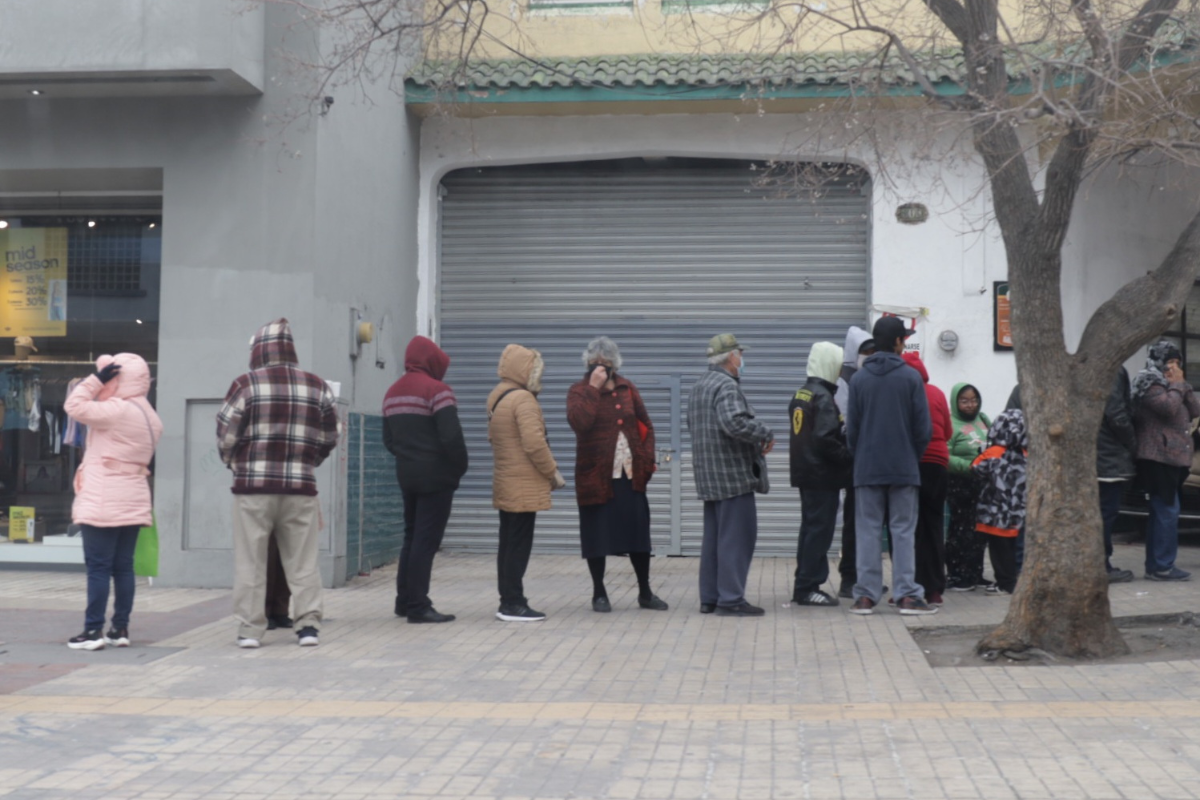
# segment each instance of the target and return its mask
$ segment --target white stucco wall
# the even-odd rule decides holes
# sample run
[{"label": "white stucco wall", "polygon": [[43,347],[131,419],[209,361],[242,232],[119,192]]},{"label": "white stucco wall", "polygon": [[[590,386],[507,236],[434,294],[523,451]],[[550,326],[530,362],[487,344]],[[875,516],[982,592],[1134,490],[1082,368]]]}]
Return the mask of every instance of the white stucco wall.
[{"label": "white stucco wall", "polygon": [[[350,308],[363,309],[367,321],[391,320],[384,350],[393,351],[414,332],[415,260],[415,135],[400,98],[383,91],[372,104],[339,92],[331,112],[282,128],[277,123],[296,102],[288,77],[294,66],[274,53],[290,18],[278,9],[268,9],[268,88],[263,96],[250,98],[62,100],[45,99],[0,103],[0,168],[44,169],[158,167],[163,169],[163,242],[158,407],[165,431],[157,453],[156,497],[164,584],[228,587],[232,578],[232,552],[218,548],[183,553],[180,542],[184,505],[185,412],[188,400],[223,398],[231,380],[247,369],[249,336],[262,324],[281,315],[291,320],[301,365],[340,384],[352,408],[375,412],[399,365],[393,358],[385,369],[374,368],[375,346],[367,345],[359,367],[350,357]],[[214,520],[229,524],[228,494],[211,511]]]},{"label": "white stucco wall", "polygon": [[[1069,349],[1076,348],[1089,318],[1097,307],[1130,281],[1156,268],[1170,251],[1187,224],[1200,208],[1200,173],[1160,161],[1148,166],[1125,165],[1104,170],[1088,181],[1081,189],[1065,245],[1063,286],[1065,334]],[[1144,353],[1138,353],[1126,363],[1132,373],[1143,366]],[[1194,328],[1198,321],[1193,319],[1189,326]]]},{"label": "white stucco wall", "polygon": [[[948,391],[953,384],[966,379],[979,387],[989,414],[1001,410],[1016,379],[1013,355],[992,350],[992,281],[1006,278],[1003,248],[994,227],[986,224],[988,198],[981,192],[981,167],[973,155],[948,138],[937,147],[897,144],[894,155],[910,164],[875,180],[873,193],[871,303],[927,308],[926,359],[932,382]],[[676,115],[458,119],[438,116],[422,124],[420,165],[418,330],[436,335],[437,215],[439,181],[447,172],[464,167],[641,156],[672,156],[763,159],[780,158],[791,142],[804,141],[804,118],[790,115]],[[870,152],[826,138],[827,149],[802,154],[814,160],[854,161],[870,168],[874,160]],[[902,225],[895,220],[896,205],[906,201],[923,201],[930,209],[930,220],[918,226]],[[961,340],[956,353],[945,353],[935,346],[938,332],[953,329]],[[936,161],[917,156],[932,150],[940,154]]]}]

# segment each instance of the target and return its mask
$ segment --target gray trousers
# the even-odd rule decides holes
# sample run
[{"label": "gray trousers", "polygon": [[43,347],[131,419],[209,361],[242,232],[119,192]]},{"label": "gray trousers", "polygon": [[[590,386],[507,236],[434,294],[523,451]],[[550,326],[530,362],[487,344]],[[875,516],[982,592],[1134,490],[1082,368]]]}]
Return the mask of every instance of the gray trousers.
[{"label": "gray trousers", "polygon": [[757,517],[755,497],[752,492],[735,497],[718,501],[704,501],[704,523],[699,576],[700,603],[731,607],[745,602],[745,589],[757,537]]},{"label": "gray trousers", "polygon": [[892,545],[892,595],[897,599],[912,596],[923,598],[924,590],[915,580],[915,543],[919,490],[919,486],[856,486],[855,490],[857,582],[853,590],[855,599],[866,597],[878,604],[882,601],[883,585],[882,558],[882,531],[886,522]]}]

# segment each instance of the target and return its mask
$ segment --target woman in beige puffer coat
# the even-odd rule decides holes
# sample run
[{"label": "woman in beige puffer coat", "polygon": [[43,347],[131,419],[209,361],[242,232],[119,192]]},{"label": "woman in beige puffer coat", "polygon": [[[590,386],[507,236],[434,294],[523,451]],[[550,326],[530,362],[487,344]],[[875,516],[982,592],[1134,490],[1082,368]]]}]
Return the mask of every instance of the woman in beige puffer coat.
[{"label": "woman in beige puffer coat", "polygon": [[510,343],[502,353],[497,372],[501,380],[488,397],[488,433],[494,456],[493,483],[493,504],[499,511],[498,579],[500,602],[497,618],[506,621],[541,621],[546,615],[529,608],[523,589],[523,577],[531,554],[536,512],[551,509],[550,491],[566,485],[547,442],[544,420],[536,395],[540,391],[544,362],[537,351]]}]

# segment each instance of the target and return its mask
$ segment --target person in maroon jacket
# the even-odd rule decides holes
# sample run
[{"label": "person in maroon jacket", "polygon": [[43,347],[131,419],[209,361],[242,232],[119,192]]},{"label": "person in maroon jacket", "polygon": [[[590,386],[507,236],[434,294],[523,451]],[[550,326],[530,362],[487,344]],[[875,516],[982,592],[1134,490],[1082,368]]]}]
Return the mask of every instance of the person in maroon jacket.
[{"label": "person in maroon jacket", "polygon": [[383,443],[395,458],[397,479],[403,495],[404,509],[404,533],[397,572],[395,614],[406,617],[409,623],[443,623],[453,621],[456,617],[435,611],[429,596],[433,560],[441,544],[450,514],[453,496],[468,466],[468,457],[453,390],[442,381],[450,362],[449,356],[431,340],[417,335],[408,344],[405,356],[405,374],[388,389],[383,402]]},{"label": "person in maroon jacket", "polygon": [[645,487],[656,468],[654,429],[635,385],[617,373],[622,361],[617,344],[607,337],[592,339],[582,357],[587,368],[584,378],[570,388],[567,400],[567,418],[577,437],[575,484],[580,516],[581,555],[587,560],[593,583],[593,611],[610,613],[611,607],[604,584],[606,556],[628,554],[639,584],[638,606],[645,609],[667,610],[669,605],[652,592],[648,575],[651,555],[650,514]]},{"label": "person in maroon jacket", "polygon": [[919,464],[921,482],[918,499],[918,517],[915,536],[915,581],[925,588],[926,601],[933,606],[941,606],[946,588],[944,518],[948,487],[949,441],[953,432],[948,403],[943,391],[929,383],[928,373],[917,352],[908,352],[903,355],[904,360],[920,374],[924,382],[933,434]]}]

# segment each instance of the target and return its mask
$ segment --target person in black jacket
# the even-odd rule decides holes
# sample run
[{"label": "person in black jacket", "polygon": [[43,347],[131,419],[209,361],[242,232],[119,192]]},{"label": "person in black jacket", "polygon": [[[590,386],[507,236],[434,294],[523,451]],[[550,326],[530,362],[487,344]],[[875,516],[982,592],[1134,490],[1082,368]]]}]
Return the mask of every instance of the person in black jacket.
[{"label": "person in black jacket", "polygon": [[1109,583],[1131,582],[1134,576],[1131,570],[1115,568],[1110,561],[1113,551],[1112,536],[1119,514],[1121,498],[1127,482],[1136,476],[1134,456],[1136,449],[1136,439],[1130,395],[1130,377],[1123,366],[1117,373],[1107,401],[1097,441],[1097,470],[1105,552],[1105,565]]},{"label": "person in black jacket", "polygon": [[790,450],[791,485],[799,489],[801,501],[801,522],[797,552],[797,563],[792,601],[798,605],[837,606],[839,600],[820,589],[829,577],[828,551],[832,543],[840,494],[851,482],[852,457],[845,438],[841,415],[835,402],[836,383],[842,360],[842,348],[828,342],[817,342],[811,348],[807,365],[807,382],[796,393],[789,407],[791,421]]},{"label": "person in black jacket", "polygon": [[453,495],[468,467],[468,458],[453,390],[442,381],[450,362],[449,356],[427,337],[417,336],[408,344],[405,357],[405,373],[386,393],[383,404],[383,442],[395,458],[397,478],[403,495],[405,528],[397,572],[395,614],[407,617],[408,623],[440,623],[453,621],[455,616],[437,613],[428,597],[433,559],[440,546],[451,509]]}]

